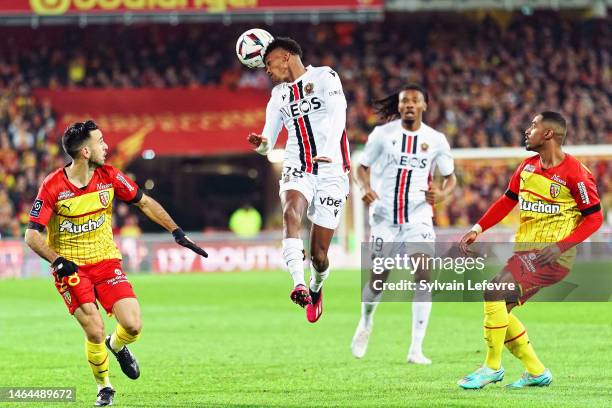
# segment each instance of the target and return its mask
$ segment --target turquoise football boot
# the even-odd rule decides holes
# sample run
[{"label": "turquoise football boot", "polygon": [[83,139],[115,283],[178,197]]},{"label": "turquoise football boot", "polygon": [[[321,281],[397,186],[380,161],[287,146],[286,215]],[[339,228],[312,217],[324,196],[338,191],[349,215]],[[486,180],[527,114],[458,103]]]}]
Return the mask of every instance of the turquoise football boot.
[{"label": "turquoise football boot", "polygon": [[483,366],[460,380],[457,383],[461,388],[466,389],[480,389],[490,383],[496,383],[503,380],[505,371],[502,366],[496,371],[485,366]]},{"label": "turquoise football boot", "polygon": [[546,369],[544,373],[538,376],[534,376],[526,372],[522,375],[520,379],[510,384],[506,385],[507,388],[512,389],[517,389],[527,387],[542,387],[550,385],[553,379],[552,374],[549,369]]}]

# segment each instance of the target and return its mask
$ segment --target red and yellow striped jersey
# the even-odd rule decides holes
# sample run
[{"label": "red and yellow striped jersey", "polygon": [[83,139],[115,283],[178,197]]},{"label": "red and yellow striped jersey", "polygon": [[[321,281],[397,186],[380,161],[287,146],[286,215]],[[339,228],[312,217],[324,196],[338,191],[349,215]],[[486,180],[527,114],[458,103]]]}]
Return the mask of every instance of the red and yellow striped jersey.
[{"label": "red and yellow striped jersey", "polygon": [[80,265],[92,264],[109,259],[121,259],[121,254],[114,242],[111,223],[113,201],[114,197],[127,202],[138,202],[142,197],[142,192],[135,183],[117,169],[109,165],[105,165],[96,169],[88,185],[82,188],[75,187],[69,180],[64,168],[58,169],[44,179],[30,214],[30,227],[42,230],[47,227],[47,244],[59,255]]},{"label": "red and yellow striped jersey", "polygon": [[[570,235],[580,222],[583,216],[590,214],[599,210],[600,202],[594,178],[590,171],[574,157],[566,153],[561,163],[555,167],[546,169],[542,167],[540,156],[536,155],[524,160],[514,173],[509,184],[507,195],[519,202],[520,216],[519,227],[515,237],[515,242],[526,244],[521,246],[517,244],[517,250],[531,249],[538,246],[532,243],[551,243],[558,242]],[[571,264],[575,251],[566,251],[558,262],[563,265]]]}]

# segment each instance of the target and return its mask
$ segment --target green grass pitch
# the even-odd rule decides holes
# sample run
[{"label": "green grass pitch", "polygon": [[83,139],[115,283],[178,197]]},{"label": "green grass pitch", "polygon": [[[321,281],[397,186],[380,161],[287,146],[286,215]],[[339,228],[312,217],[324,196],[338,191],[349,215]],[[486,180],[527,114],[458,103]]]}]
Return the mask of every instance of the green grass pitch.
[{"label": "green grass pitch", "polygon": [[[143,308],[144,330],[141,340],[132,347],[140,362],[142,375],[136,382],[124,377],[115,360],[111,360],[111,380],[117,391],[115,407],[296,407],[313,406],[336,407],[609,407],[612,400],[612,303],[529,303],[515,312],[527,326],[532,341],[541,359],[553,371],[554,381],[549,388],[509,391],[497,384],[478,391],[463,391],[455,385],[456,380],[476,368],[484,358],[481,303],[435,303],[424,348],[434,364],[428,367],[407,365],[405,359],[410,340],[410,303],[384,303],[379,307],[368,353],[361,361],[351,357],[349,346],[359,315],[359,271],[334,271],[326,284],[324,316],[317,324],[307,323],[303,311],[289,301],[290,277],[284,272],[267,272],[149,276],[130,276]],[[83,336],[76,322],[66,311],[50,280],[0,280],[0,386],[35,386],[76,387],[78,403],[67,406],[92,406],[97,391],[84,356]],[[505,350],[503,363],[506,370],[505,384],[518,378],[522,370],[520,364]],[[8,407],[64,406],[64,404],[0,403]],[[107,332],[115,326],[107,319]]]}]

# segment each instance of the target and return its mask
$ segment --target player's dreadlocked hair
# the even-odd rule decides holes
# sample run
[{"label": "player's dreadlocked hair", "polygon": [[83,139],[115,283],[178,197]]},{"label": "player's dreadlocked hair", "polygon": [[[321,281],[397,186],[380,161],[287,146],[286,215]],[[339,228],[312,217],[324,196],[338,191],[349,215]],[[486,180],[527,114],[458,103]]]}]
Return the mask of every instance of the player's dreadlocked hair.
[{"label": "player's dreadlocked hair", "polygon": [[303,54],[302,50],[299,44],[294,40],[290,38],[286,37],[276,37],[267,47],[264,54],[264,60],[270,52],[278,48],[284,49],[291,54],[297,55],[301,58]]},{"label": "player's dreadlocked hair", "polygon": [[71,158],[76,158],[85,141],[89,138],[91,131],[98,129],[97,124],[92,120],[86,120],[88,121],[74,123],[67,128],[64,133],[62,139],[62,144],[65,151]]},{"label": "player's dreadlocked hair", "polygon": [[401,92],[408,90],[414,90],[420,92],[423,96],[426,103],[428,103],[428,92],[419,84],[412,83],[403,87],[397,92],[383,98],[373,101],[374,107],[376,112],[382,121],[387,122],[401,117],[398,111],[398,99]]}]

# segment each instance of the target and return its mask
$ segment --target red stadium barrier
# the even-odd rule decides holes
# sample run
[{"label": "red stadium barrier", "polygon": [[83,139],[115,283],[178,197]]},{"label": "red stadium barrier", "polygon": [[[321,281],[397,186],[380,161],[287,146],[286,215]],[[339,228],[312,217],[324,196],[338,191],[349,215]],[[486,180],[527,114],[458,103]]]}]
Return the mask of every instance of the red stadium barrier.
[{"label": "red stadium barrier", "polygon": [[58,115],[57,127],[60,135],[69,123],[91,118],[98,123],[111,149],[118,146],[112,159],[125,163],[144,150],[151,149],[158,155],[199,155],[225,153],[239,153],[253,151],[245,139],[249,132],[261,132],[265,119],[265,109],[270,92],[252,89],[241,89],[233,91],[224,88],[210,87],[195,88],[151,89],[59,90],[37,89],[34,94],[42,100],[49,99]]}]

